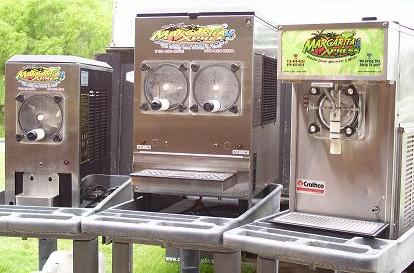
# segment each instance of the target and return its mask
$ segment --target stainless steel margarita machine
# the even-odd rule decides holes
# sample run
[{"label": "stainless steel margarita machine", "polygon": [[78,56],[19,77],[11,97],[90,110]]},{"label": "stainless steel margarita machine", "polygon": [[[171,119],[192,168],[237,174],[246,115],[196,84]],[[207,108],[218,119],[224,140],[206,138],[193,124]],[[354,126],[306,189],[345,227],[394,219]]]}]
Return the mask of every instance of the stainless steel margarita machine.
[{"label": "stainless steel margarita machine", "polygon": [[112,67],[105,63],[73,56],[27,55],[12,57],[6,64],[6,113],[5,117],[6,131],[6,204],[49,206],[79,207],[81,202],[81,179],[90,174],[109,174],[110,160],[109,147],[110,143],[111,91]]},{"label": "stainless steel margarita machine", "polygon": [[[257,253],[265,257],[272,257],[346,271],[366,271],[399,272],[411,263],[414,258],[412,249],[414,217],[414,109],[413,105],[414,95],[414,31],[395,22],[368,22],[339,24],[279,26],[280,43],[278,75],[281,80],[293,83],[292,116],[290,211],[262,220],[253,225],[232,231],[225,235],[226,245]],[[393,240],[373,239],[384,238]]]},{"label": "stainless steel margarita machine", "polygon": [[276,51],[277,43],[276,28],[249,13],[195,13],[191,14],[152,14],[138,15],[136,22],[135,88],[134,149],[132,182],[136,193],[154,193],[225,197],[243,200],[249,200],[268,185],[280,180],[279,160],[280,150],[280,103],[276,73]]},{"label": "stainless steel margarita machine", "polygon": [[199,272],[199,250],[213,252],[216,272],[240,272],[240,254],[238,249],[223,248],[222,239],[224,231],[278,212],[282,187],[272,184],[280,181],[281,173],[280,155],[282,150],[280,115],[281,105],[276,61],[277,35],[276,28],[255,16],[254,12],[206,12],[202,13],[139,14],[136,19],[134,140],[133,171],[131,179],[136,199],[82,220],[82,231],[86,234],[111,238],[113,245],[113,267],[115,272],[132,272],[131,245],[135,243],[153,244],[181,249],[181,272]]}]

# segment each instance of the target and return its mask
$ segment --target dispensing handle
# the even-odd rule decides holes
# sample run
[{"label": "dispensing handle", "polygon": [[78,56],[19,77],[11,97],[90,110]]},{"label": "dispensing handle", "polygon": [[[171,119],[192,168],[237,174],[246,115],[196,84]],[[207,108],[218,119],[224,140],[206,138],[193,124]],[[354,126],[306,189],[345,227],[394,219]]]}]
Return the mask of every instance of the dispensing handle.
[{"label": "dispensing handle", "polygon": [[44,139],[45,135],[45,131],[43,129],[39,128],[40,129],[35,129],[28,132],[26,136],[29,141],[39,141],[43,139]]},{"label": "dispensing handle", "polygon": [[169,100],[167,99],[161,99],[157,97],[152,100],[150,106],[151,104],[151,109],[155,111],[164,111],[169,109],[170,105]]},{"label": "dispensing handle", "polygon": [[220,109],[221,105],[219,101],[217,100],[209,100],[203,105],[203,109],[208,112],[218,112]]}]

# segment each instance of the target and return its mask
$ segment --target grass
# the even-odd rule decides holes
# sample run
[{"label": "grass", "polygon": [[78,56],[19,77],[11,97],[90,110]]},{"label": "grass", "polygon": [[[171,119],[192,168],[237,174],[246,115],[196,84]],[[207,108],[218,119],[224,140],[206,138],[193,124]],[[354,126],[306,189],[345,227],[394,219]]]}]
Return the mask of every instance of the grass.
[{"label": "grass", "polygon": [[0,114],[0,138],[4,138],[5,134],[4,121],[4,115],[1,111]]},{"label": "grass", "polygon": [[[31,239],[23,240],[19,238],[0,237],[0,273],[28,273],[37,270],[38,264],[37,239]],[[162,247],[141,245],[134,245],[134,272],[163,273],[179,273],[179,264],[176,262],[165,262],[165,251]],[[100,250],[105,254],[106,269],[106,273],[111,273],[111,245],[100,245]],[[4,167],[4,149],[0,145],[0,190],[4,189],[5,176]],[[72,241],[68,240],[59,240],[58,245],[59,250],[70,250],[72,247]],[[243,273],[252,273],[256,271],[251,263],[243,263]],[[211,264],[203,263],[201,266],[201,273],[212,273],[213,269]]]}]

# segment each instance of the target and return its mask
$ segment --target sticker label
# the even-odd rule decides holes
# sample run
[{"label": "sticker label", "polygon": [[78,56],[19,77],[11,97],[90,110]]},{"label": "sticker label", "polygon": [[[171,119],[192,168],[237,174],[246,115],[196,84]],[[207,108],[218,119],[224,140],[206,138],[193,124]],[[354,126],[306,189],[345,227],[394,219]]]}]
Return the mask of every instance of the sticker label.
[{"label": "sticker label", "polygon": [[135,83],[134,82],[134,75],[135,71],[130,71],[126,73],[126,78],[125,78],[127,82]]},{"label": "sticker label", "polygon": [[323,181],[315,181],[302,179],[298,179],[296,182],[296,193],[300,193],[318,195],[325,195],[326,191],[326,183]]},{"label": "sticker label", "polygon": [[87,71],[81,71],[81,86],[88,86],[89,84],[89,72]]},{"label": "sticker label", "polygon": [[282,33],[282,72],[286,75],[305,75],[338,76],[377,76],[383,74],[384,66],[384,28],[366,28],[364,29],[338,29],[298,30],[286,31]]},{"label": "sticker label", "polygon": [[152,146],[150,145],[137,145],[137,149],[140,150],[151,150],[152,148]]},{"label": "sticker label", "polygon": [[16,75],[16,79],[23,87],[32,88],[56,88],[65,78],[65,72],[59,67],[49,67],[35,66],[31,66],[23,69],[19,71]]},{"label": "sticker label", "polygon": [[249,155],[249,150],[232,150],[232,154],[235,155]]},{"label": "sticker label", "polygon": [[236,38],[236,32],[234,29],[230,29],[227,24],[199,25],[189,25],[182,23],[178,24],[172,24],[164,26],[160,29],[155,31],[150,38],[155,44],[160,45],[162,49],[172,50],[171,53],[180,53],[186,50],[214,50],[219,49]]}]

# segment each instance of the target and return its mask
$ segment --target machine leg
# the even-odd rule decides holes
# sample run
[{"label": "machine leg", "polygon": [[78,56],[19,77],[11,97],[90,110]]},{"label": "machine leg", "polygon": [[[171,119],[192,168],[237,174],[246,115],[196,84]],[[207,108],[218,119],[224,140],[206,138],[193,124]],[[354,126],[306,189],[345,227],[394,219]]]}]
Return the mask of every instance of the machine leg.
[{"label": "machine leg", "polygon": [[57,239],[39,239],[38,244],[38,251],[39,267],[40,272],[49,257],[51,253],[57,250]]},{"label": "machine leg", "polygon": [[180,255],[181,273],[199,273],[200,271],[200,251],[196,250],[180,249]]},{"label": "machine leg", "polygon": [[98,239],[96,238],[92,240],[84,240],[86,241],[77,240],[73,241],[73,273],[99,273],[99,268]]},{"label": "machine leg", "polygon": [[133,273],[133,244],[123,243],[113,242],[112,245],[112,272],[115,273]]},{"label": "machine leg", "polygon": [[180,260],[180,250],[179,248],[169,247],[165,247],[165,261],[168,262],[176,262]]},{"label": "machine leg", "polygon": [[279,264],[278,260],[270,259],[259,256],[258,255],[257,262],[257,273],[278,273],[278,270]]},{"label": "machine leg", "polygon": [[214,273],[241,273],[241,251],[237,251],[235,252],[223,253],[215,252],[214,255]]}]

